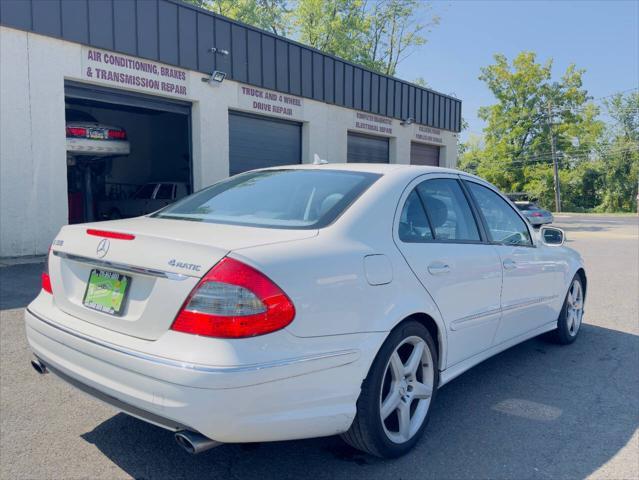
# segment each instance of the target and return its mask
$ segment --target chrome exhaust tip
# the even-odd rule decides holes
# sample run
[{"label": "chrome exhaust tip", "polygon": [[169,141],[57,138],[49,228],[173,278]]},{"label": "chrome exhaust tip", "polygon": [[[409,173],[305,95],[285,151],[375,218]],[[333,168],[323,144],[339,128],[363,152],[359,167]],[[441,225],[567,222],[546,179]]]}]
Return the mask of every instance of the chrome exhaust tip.
[{"label": "chrome exhaust tip", "polygon": [[38,374],[43,375],[49,373],[47,368],[45,364],[39,359],[35,357],[31,360],[31,364],[34,369]]},{"label": "chrome exhaust tip", "polygon": [[175,433],[175,439],[179,446],[191,454],[197,454],[223,444],[202,435],[198,433],[186,430]]}]

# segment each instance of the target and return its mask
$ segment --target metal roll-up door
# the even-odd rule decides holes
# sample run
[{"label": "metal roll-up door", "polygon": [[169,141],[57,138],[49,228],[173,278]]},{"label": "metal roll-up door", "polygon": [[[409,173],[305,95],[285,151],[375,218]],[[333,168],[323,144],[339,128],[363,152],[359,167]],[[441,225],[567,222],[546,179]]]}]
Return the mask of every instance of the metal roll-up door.
[{"label": "metal roll-up door", "polygon": [[412,142],[411,147],[410,162],[412,165],[439,166],[439,161],[440,147],[436,146]]},{"label": "metal roll-up door", "polygon": [[389,163],[389,138],[379,137],[350,132],[349,131],[347,143],[347,162],[352,163]]},{"label": "metal roll-up door", "polygon": [[191,105],[189,102],[171,99],[163,97],[130,91],[116,89],[66,80],[64,84],[65,92],[65,97],[90,102],[96,102],[129,107],[142,108],[185,115],[191,115]]},{"label": "metal roll-up door", "polygon": [[229,174],[233,175],[254,169],[267,167],[288,165],[301,163],[301,124],[299,123],[229,111]]}]

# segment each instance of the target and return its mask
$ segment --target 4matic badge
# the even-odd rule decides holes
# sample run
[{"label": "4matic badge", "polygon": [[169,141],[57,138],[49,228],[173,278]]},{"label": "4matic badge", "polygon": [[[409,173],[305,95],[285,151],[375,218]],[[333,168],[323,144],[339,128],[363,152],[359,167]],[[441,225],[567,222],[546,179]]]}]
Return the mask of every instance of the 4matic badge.
[{"label": "4matic badge", "polygon": [[191,271],[198,272],[201,270],[201,265],[194,264],[182,262],[175,259],[171,259],[168,263],[170,266],[180,268],[186,269]]}]

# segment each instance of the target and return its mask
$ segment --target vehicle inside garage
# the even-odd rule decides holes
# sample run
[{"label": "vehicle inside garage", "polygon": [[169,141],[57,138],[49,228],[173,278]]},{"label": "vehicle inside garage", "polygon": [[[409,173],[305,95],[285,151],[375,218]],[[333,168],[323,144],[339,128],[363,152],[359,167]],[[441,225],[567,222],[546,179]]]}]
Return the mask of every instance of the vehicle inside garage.
[{"label": "vehicle inside garage", "polygon": [[141,95],[115,93],[106,89],[65,84],[66,139],[67,143],[67,175],[69,210],[69,223],[132,217],[152,212],[188,194],[191,190],[190,105]]}]

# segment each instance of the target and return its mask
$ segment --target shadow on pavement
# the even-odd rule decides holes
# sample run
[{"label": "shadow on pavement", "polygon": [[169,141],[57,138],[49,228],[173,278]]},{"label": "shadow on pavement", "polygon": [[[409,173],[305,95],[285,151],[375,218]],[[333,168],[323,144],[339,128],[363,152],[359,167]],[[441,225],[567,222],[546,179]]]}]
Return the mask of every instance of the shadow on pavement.
[{"label": "shadow on pavement", "polygon": [[0,270],[0,310],[6,310],[26,307],[38,294],[41,288],[40,277],[44,264],[42,263],[36,263],[2,267]]},{"label": "shadow on pavement", "polygon": [[484,362],[440,390],[425,437],[410,454],[397,460],[385,461],[362,454],[346,446],[336,437],[300,441],[241,445],[225,445],[196,456],[190,456],[176,445],[171,433],[121,414],[116,415],[82,436],[135,479],[212,477],[219,478],[353,478],[584,478],[607,462],[628,443],[639,424],[639,382],[636,372],[639,336],[589,325],[585,325],[576,344],[564,347],[548,343],[539,338],[528,341]]}]

